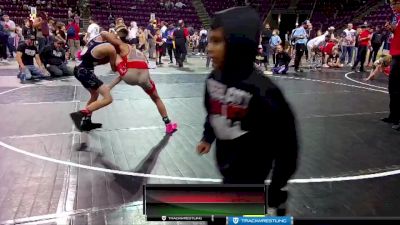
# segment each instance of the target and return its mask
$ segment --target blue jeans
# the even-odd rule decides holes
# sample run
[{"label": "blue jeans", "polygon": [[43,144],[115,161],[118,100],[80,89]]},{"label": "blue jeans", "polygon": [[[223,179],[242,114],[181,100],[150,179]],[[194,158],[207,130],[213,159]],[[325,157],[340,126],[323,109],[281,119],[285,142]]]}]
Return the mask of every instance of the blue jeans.
[{"label": "blue jeans", "polygon": [[14,44],[15,38],[10,36],[8,38],[7,47],[9,51],[11,57],[13,57],[13,53],[15,52],[15,48]]},{"label": "blue jeans", "polygon": [[347,64],[350,64],[352,60],[353,56],[353,51],[354,47],[352,46],[342,46],[342,54],[340,59],[341,63],[344,63],[346,58],[346,54],[348,57]]},{"label": "blue jeans", "polygon": [[22,76],[26,79],[32,79],[32,77],[44,78],[43,77],[45,76],[43,72],[40,69],[33,65],[25,65],[25,70],[20,72],[20,76]]}]

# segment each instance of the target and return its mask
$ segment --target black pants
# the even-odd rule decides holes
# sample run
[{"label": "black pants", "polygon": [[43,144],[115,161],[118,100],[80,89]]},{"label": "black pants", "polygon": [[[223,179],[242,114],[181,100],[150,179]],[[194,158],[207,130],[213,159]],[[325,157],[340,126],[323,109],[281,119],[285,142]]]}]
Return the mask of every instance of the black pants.
[{"label": "black pants", "polygon": [[374,63],[376,60],[377,54],[382,44],[372,44],[372,51],[371,51],[369,56],[368,63],[370,63],[371,61],[372,58],[372,63]]},{"label": "black pants", "polygon": [[206,45],[207,47],[207,42],[201,41],[200,40],[199,47],[199,53],[205,53]]},{"label": "black pants", "polygon": [[295,66],[295,70],[298,70],[299,68],[300,62],[302,57],[304,53],[306,48],[305,44],[296,44],[295,49],[296,47],[295,60],[294,64]]},{"label": "black pants", "polygon": [[0,37],[0,58],[6,59],[8,58],[7,55],[7,38],[5,35],[4,37]]},{"label": "black pants", "polygon": [[175,55],[177,63],[178,63],[180,67],[182,67],[187,53],[185,42],[180,42],[176,41],[175,45],[176,49],[176,55]]},{"label": "black pants", "polygon": [[364,64],[366,60],[367,50],[367,46],[359,46],[358,48],[356,61],[355,62],[353,66],[353,68],[355,68],[357,67],[359,63],[361,63],[360,67],[360,71],[364,71]]},{"label": "black pants", "polygon": [[390,110],[389,118],[394,121],[399,121],[400,119],[400,56],[393,56],[392,61],[391,70],[389,76],[389,83],[388,88],[389,90],[390,102],[389,106]]},{"label": "black pants", "polygon": [[166,45],[168,53],[170,60],[170,62],[173,62],[173,49],[174,51],[173,47],[173,44],[171,43],[169,44],[168,42]]}]

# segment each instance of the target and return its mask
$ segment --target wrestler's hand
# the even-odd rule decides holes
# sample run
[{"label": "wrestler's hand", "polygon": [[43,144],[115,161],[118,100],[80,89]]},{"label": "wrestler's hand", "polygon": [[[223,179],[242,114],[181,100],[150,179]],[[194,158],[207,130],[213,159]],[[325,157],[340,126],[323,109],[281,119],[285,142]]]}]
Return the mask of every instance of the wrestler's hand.
[{"label": "wrestler's hand", "polygon": [[212,145],[204,141],[201,141],[197,146],[197,153],[201,155],[206,154],[210,151],[211,146]]}]

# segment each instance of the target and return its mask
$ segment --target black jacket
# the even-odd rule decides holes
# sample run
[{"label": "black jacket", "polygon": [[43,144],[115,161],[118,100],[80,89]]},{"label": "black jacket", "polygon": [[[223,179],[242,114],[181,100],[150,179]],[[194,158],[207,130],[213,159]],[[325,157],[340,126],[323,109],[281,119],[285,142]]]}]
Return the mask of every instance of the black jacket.
[{"label": "black jacket", "polygon": [[291,60],[291,58],[288,53],[284,52],[280,52],[282,53],[277,53],[276,56],[276,62],[275,67],[284,65],[287,66],[288,66]]},{"label": "black jacket", "polygon": [[41,59],[44,64],[54,65],[58,66],[65,62],[65,50],[60,48],[58,51],[53,44],[52,44],[45,47],[40,55]]},{"label": "black jacket", "polygon": [[[283,187],[296,170],[298,147],[295,120],[293,113],[279,88],[259,70],[255,69],[254,63],[259,37],[259,18],[256,12],[248,7],[237,7],[216,14],[212,27],[214,29],[219,27],[223,28],[226,40],[226,51],[223,71],[213,70],[206,81],[205,95],[204,99],[207,116],[204,126],[203,141],[210,143],[216,142],[216,152],[218,168],[224,177],[224,181],[228,183],[264,183],[274,163],[274,171],[272,177],[272,185],[279,188]],[[237,20],[237,15],[241,15],[241,20]]]}]

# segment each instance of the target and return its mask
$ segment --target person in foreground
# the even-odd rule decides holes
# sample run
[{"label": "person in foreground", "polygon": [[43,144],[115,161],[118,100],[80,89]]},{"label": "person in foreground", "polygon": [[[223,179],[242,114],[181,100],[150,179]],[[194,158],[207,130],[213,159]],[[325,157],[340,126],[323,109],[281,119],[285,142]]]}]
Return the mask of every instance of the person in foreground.
[{"label": "person in foreground", "polygon": [[[216,13],[212,26],[209,41],[208,50],[214,64],[214,69],[206,80],[205,99],[205,106],[207,115],[204,127],[203,137],[197,147],[197,153],[202,154],[209,153],[212,143],[216,140],[216,159],[219,170],[223,177],[223,182],[229,184],[264,184],[272,169],[272,179],[268,192],[268,204],[270,214],[284,215],[288,194],[283,189],[297,168],[298,145],[295,118],[288,104],[279,88],[259,70],[254,67],[255,58],[259,41],[259,29],[261,24],[257,12],[249,7],[235,7]],[[240,14],[241,20],[236,20]]]},{"label": "person in foreground", "polygon": [[[85,109],[69,114],[77,129],[81,131],[89,131],[103,126],[99,123],[91,123],[91,117],[92,113],[97,110],[111,104],[113,100],[111,95],[109,86],[104,84],[94,73],[94,66],[110,63],[112,70],[116,72],[116,67],[115,63],[117,55],[114,46],[106,42],[101,36],[97,36],[90,41],[82,52],[78,53],[78,58],[80,58],[81,62],[74,70],[74,75],[89,92],[90,94],[90,98]],[[98,100],[99,94],[104,98]]]},{"label": "person in foreground", "polygon": [[110,90],[122,80],[129,85],[138,85],[147,93],[155,104],[159,112],[166,127],[166,133],[171,134],[177,130],[177,124],[170,121],[165,105],[159,96],[154,83],[150,76],[148,62],[144,54],[136,49],[135,45],[130,45],[128,38],[129,31],[125,25],[122,24],[116,27],[117,36],[108,32],[101,32],[101,36],[116,47],[118,54],[116,60],[117,71],[119,75],[110,85]]}]

